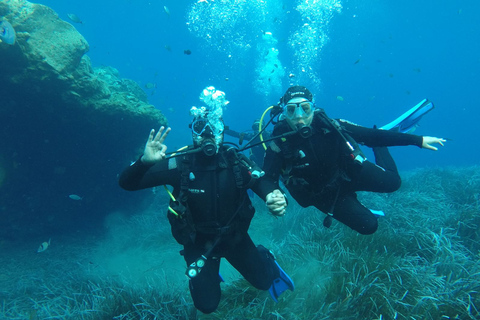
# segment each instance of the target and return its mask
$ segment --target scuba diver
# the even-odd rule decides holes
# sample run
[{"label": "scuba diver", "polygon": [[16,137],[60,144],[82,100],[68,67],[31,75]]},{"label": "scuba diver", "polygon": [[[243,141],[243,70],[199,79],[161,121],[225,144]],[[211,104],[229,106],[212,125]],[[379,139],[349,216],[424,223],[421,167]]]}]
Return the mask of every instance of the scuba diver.
[{"label": "scuba diver", "polygon": [[[249,156],[250,160],[254,161],[259,167],[263,167],[263,163],[265,154],[265,149],[259,142],[261,141],[259,136],[260,126],[260,119],[255,119],[252,125],[252,131],[239,132],[229,129],[225,129],[225,134],[235,138],[239,138],[239,145],[243,145],[243,141],[248,141],[249,144],[253,145],[253,147],[249,148]],[[263,139],[269,139],[272,134],[268,131],[263,131]]]},{"label": "scuba diver", "polygon": [[[273,137],[277,137],[269,143],[264,162],[265,177],[272,180],[277,186],[280,178],[293,198],[303,207],[313,206],[327,214],[323,225],[330,227],[333,218],[364,235],[373,234],[378,228],[377,216],[384,213],[380,211],[368,210],[357,198],[356,191],[367,191],[383,193],[390,193],[399,189],[401,180],[395,163],[386,146],[403,146],[412,145],[431,150],[437,150],[434,144],[444,145],[445,139],[427,136],[420,136],[404,133],[412,129],[424,114],[434,108],[433,104],[426,100],[410,110],[401,117],[382,129],[363,127],[342,119],[335,120],[328,118],[323,109],[316,108],[312,93],[304,86],[294,86],[289,88],[280,100],[272,117],[280,115],[273,131]],[[375,158],[375,163],[368,161],[360,149],[359,144],[372,148]]]},{"label": "scuba diver", "polygon": [[225,103],[221,92],[212,87],[207,87],[200,97],[210,108],[200,108],[192,107],[191,112],[194,118],[190,125],[194,144],[167,155],[164,142],[171,129],[162,126],[157,133],[152,128],[142,156],[122,172],[119,179],[120,186],[127,190],[136,190],[163,185],[169,185],[173,187],[170,204],[167,215],[173,236],[183,247],[181,253],[186,261],[190,292],[196,308],[204,313],[212,313],[218,306],[221,295],[220,284],[223,280],[219,273],[221,258],[225,258],[248,281],[257,289],[268,290],[275,301],[287,289],[294,290],[294,283],[280,267],[270,251],[261,245],[256,246],[248,234],[248,230],[255,211],[246,191],[251,189],[266,202],[269,211],[275,215],[283,215],[287,204],[283,192],[274,189],[274,184],[262,178],[263,172],[236,148],[223,143],[224,126],[221,107]]}]

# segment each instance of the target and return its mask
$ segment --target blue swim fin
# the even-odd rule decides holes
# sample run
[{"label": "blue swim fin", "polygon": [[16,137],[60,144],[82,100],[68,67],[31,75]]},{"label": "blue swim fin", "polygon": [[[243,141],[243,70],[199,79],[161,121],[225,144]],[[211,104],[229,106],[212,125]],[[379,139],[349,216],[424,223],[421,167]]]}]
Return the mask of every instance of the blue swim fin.
[{"label": "blue swim fin", "polygon": [[279,278],[276,278],[273,282],[269,290],[270,293],[272,298],[275,302],[278,302],[278,298],[282,293],[288,289],[292,291],[294,290],[294,284],[292,280],[284,271],[279,265],[276,261],[275,261],[280,273]]},{"label": "blue swim fin", "polygon": [[433,103],[426,99],[424,99],[419,103],[415,106],[409,110],[393,121],[382,127],[379,129],[397,131],[403,133],[412,133],[416,128],[418,123],[422,117],[430,111],[434,109]]},{"label": "blue swim fin", "polygon": [[381,216],[385,216],[385,213],[383,211],[379,210],[369,209],[372,213],[378,217]]}]

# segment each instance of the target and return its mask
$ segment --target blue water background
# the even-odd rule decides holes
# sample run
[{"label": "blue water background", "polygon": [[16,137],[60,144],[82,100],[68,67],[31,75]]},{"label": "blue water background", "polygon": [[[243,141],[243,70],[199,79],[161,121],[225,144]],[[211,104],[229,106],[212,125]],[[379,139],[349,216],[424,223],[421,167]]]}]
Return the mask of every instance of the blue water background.
[{"label": "blue water background", "polygon": [[[256,65],[261,57],[255,47],[261,43],[263,31],[271,31],[278,41],[279,58],[286,71],[281,90],[286,91],[290,83],[305,85],[314,91],[317,105],[325,109],[330,116],[344,118],[365,126],[382,125],[392,120],[424,98],[429,98],[437,108],[424,118],[415,133],[450,138],[446,146],[436,153],[414,147],[402,147],[392,148],[400,170],[431,166],[460,166],[477,164],[480,152],[474,140],[478,124],[480,99],[477,93],[480,75],[480,21],[477,14],[480,10],[480,1],[364,1],[356,0],[342,1],[342,12],[334,12],[329,24],[324,29],[329,39],[322,47],[315,65],[311,66],[319,83],[296,83],[298,77],[290,79],[288,75],[298,62],[294,51],[288,42],[293,33],[304,23],[295,8],[300,1],[269,1],[279,9],[278,17],[267,23],[249,24],[238,32],[244,32],[252,50],[235,50],[230,58],[223,51],[207,45],[205,40],[187,29],[188,12],[197,1],[156,1],[134,0],[72,1],[44,0],[39,2],[52,8],[67,22],[67,13],[75,13],[83,20],[84,24],[74,24],[90,45],[89,55],[94,66],[108,65],[118,69],[122,77],[136,80],[142,87],[147,83],[156,83],[156,90],[146,89],[150,102],[165,113],[173,130],[167,143],[172,149],[192,142],[186,125],[190,122],[189,110],[192,105],[200,105],[198,97],[202,89],[208,85],[213,85],[226,93],[230,104],[224,114],[225,123],[235,130],[249,130],[253,119],[258,118],[266,107],[278,101],[280,94],[261,94],[255,91]],[[262,13],[250,11],[247,19],[255,22]],[[130,134],[147,136],[149,128]],[[218,48],[227,47],[229,43],[218,43]],[[191,50],[191,55],[183,54],[186,49]],[[164,5],[168,8],[170,15],[165,12]]]}]

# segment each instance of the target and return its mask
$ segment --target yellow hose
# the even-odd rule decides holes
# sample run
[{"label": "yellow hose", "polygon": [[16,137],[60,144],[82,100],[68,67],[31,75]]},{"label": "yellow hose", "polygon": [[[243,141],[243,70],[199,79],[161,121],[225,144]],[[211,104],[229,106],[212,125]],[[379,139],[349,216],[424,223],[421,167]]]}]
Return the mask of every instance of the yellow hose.
[{"label": "yellow hose", "polygon": [[[259,132],[263,131],[262,130],[263,124],[263,120],[267,112],[273,108],[275,106],[271,106],[265,110],[260,119],[259,126]],[[265,144],[264,142],[263,144],[263,135],[261,132],[259,136],[260,138],[261,143],[262,141],[262,145],[266,151],[267,148]]]},{"label": "yellow hose", "polygon": [[[170,191],[166,186],[167,185],[163,185],[167,193],[170,197],[173,200],[171,201],[176,201],[175,197],[173,195]],[[184,146],[176,151],[176,152],[171,155],[172,157],[178,152],[183,150],[189,146]],[[178,213],[176,212],[175,212],[169,205],[168,210],[178,217]]]}]

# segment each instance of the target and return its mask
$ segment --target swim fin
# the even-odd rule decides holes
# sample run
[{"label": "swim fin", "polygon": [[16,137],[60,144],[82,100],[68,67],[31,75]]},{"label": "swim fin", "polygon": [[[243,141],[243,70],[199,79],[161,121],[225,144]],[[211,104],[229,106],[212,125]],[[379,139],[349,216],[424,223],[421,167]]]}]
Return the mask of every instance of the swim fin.
[{"label": "swim fin", "polygon": [[412,133],[416,128],[418,123],[422,117],[430,111],[434,109],[433,103],[426,99],[424,99],[419,103],[415,106],[409,110],[393,121],[382,127],[379,129],[397,131],[403,133]]},{"label": "swim fin", "polygon": [[368,209],[372,212],[372,213],[378,217],[381,216],[385,216],[385,213],[383,211],[379,210]]},{"label": "swim fin", "polygon": [[292,291],[294,290],[294,284],[292,280],[284,271],[279,265],[276,261],[275,261],[280,273],[279,278],[274,279],[274,280],[269,290],[270,293],[272,298],[275,302],[278,302],[278,298],[282,293],[288,289]]}]

